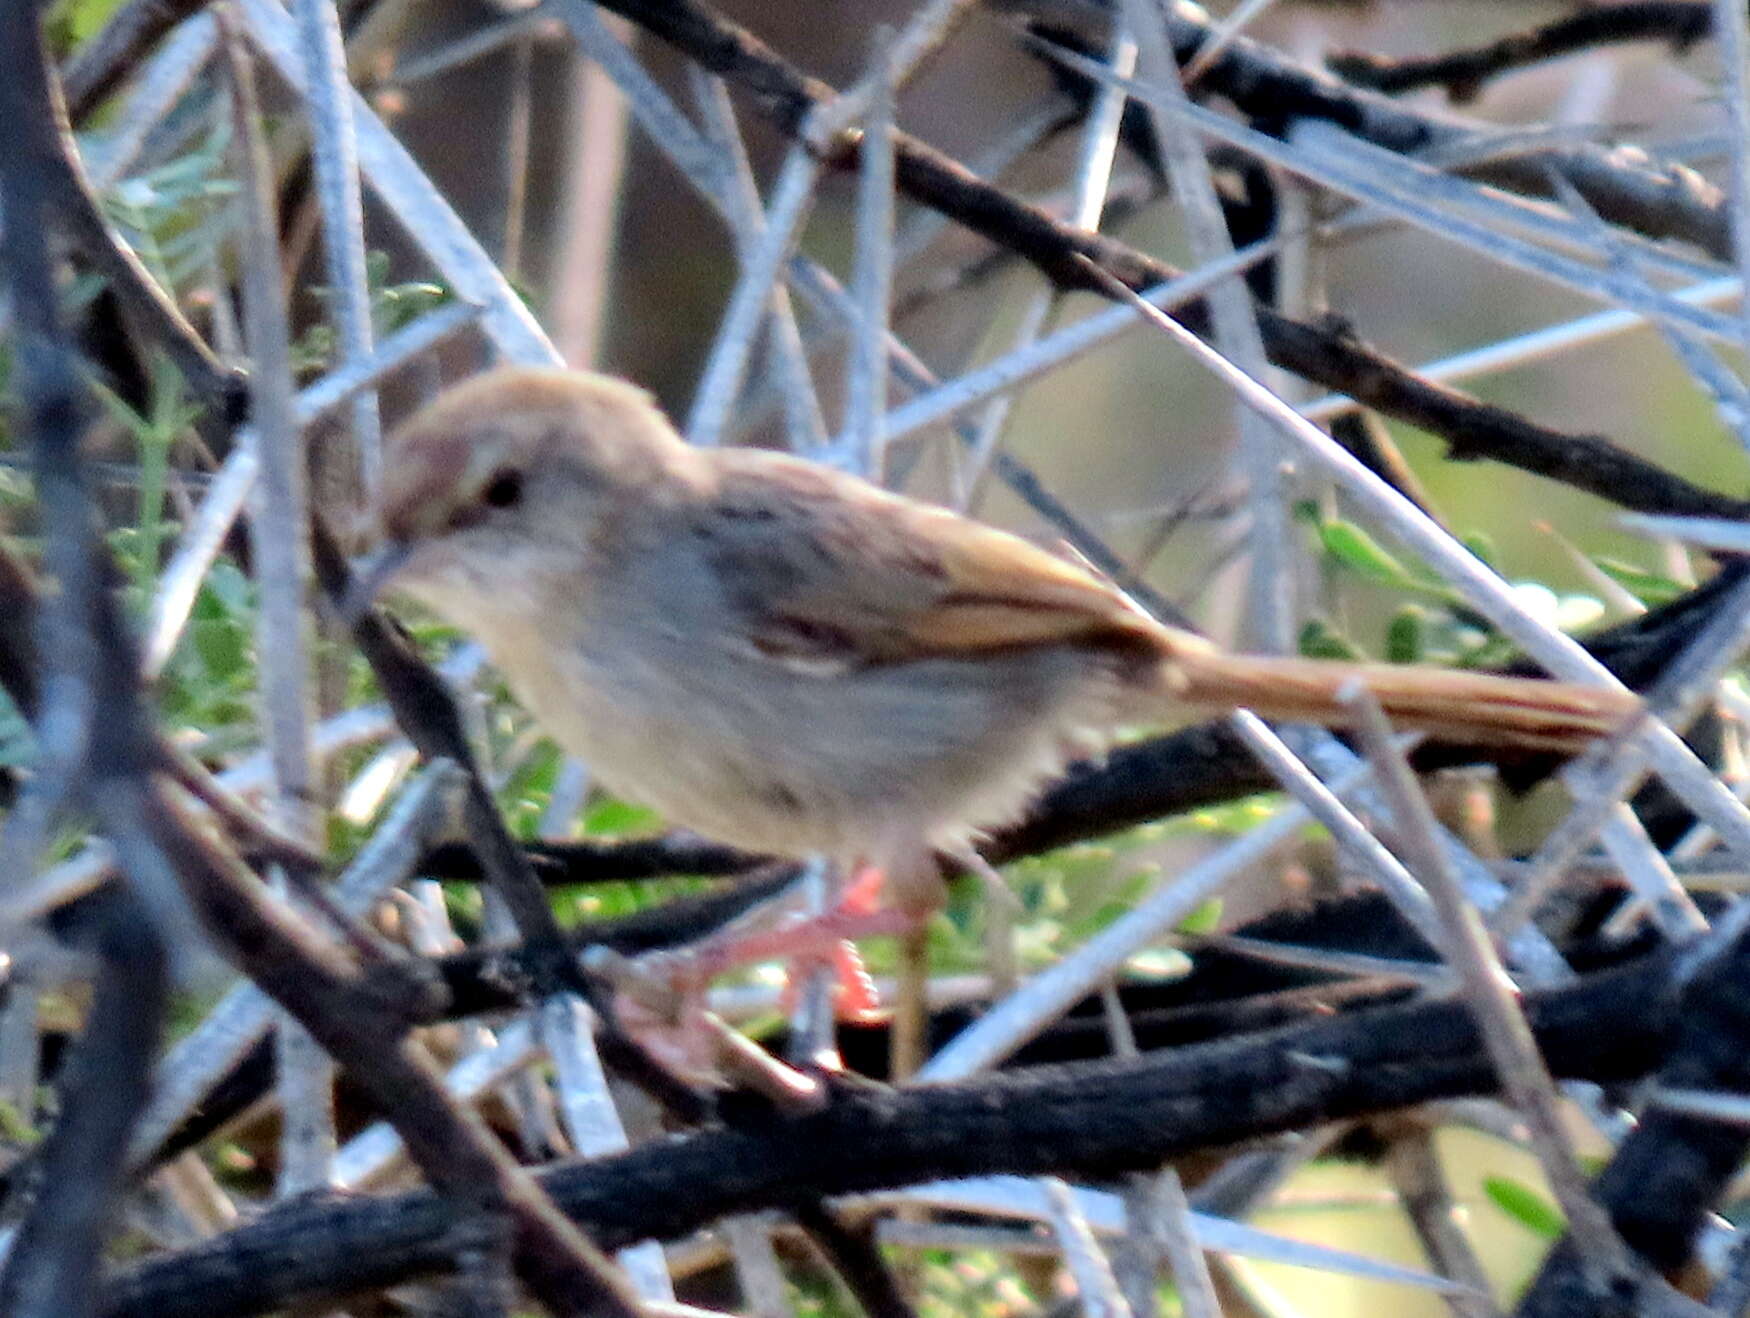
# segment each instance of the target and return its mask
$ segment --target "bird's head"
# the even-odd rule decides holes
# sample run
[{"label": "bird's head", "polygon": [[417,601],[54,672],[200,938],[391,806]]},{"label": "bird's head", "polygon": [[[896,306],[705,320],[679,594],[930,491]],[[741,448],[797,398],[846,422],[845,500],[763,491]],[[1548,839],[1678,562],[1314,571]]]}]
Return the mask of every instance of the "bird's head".
[{"label": "bird's head", "polygon": [[523,586],[576,584],[592,549],[629,500],[648,499],[665,483],[682,477],[693,455],[646,392],[624,381],[589,372],[507,367],[488,372],[447,390],[386,436],[376,548],[358,564],[348,612],[355,615],[386,590],[404,591],[468,627]]}]

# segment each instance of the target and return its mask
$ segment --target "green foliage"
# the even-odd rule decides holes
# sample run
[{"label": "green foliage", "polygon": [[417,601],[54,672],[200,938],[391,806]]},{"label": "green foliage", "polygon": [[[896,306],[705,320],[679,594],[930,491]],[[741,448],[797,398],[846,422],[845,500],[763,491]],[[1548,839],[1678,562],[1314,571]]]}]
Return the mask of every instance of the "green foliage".
[{"label": "green foliage", "polygon": [[1544,1194],[1521,1181],[1505,1176],[1484,1177],[1483,1188],[1490,1201],[1510,1217],[1538,1235],[1552,1241],[1560,1238],[1566,1231],[1565,1218],[1558,1207]]},{"label": "green foliage", "polygon": [[136,521],[132,527],[119,528],[112,540],[122,561],[130,566],[130,577],[139,596],[148,596],[156,576],[162,547],[175,528],[163,516],[170,446],[197,417],[200,410],[188,397],[180,373],[163,354],[154,353],[150,360],[149,399],[146,414],[137,413],[109,389],[99,385],[95,389],[106,410],[134,438],[139,471]]},{"label": "green foliage", "polygon": [[[450,290],[440,283],[424,279],[390,284],[390,261],[387,252],[371,251],[366,260],[367,284],[371,295],[373,333],[376,338],[386,337],[451,299]],[[327,312],[308,328],[293,347],[293,366],[301,374],[317,373],[327,368],[335,357],[336,341]],[[325,306],[335,298],[334,289],[316,284],[307,291]]]},{"label": "green foliage", "polygon": [[57,0],[49,9],[45,22],[45,31],[52,50],[62,56],[94,35],[108,20],[121,4],[121,0]]},{"label": "green foliage", "polygon": [[[195,146],[159,165],[121,180],[101,198],[106,212],[159,283],[174,294],[205,274],[223,246],[232,222],[230,202],[238,187],[227,174],[228,122],[221,122]],[[81,285],[88,296],[95,284]]]}]

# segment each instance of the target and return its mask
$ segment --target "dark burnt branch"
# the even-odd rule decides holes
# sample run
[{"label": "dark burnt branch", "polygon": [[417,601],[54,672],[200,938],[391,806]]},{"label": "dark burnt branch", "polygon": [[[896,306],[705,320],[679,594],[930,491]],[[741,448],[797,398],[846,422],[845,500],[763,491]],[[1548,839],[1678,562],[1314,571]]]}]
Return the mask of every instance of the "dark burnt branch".
[{"label": "dark burnt branch", "polygon": [[824,1203],[817,1201],[794,1210],[793,1218],[832,1265],[870,1318],[917,1318],[916,1312],[903,1295],[892,1271],[883,1260],[870,1227],[850,1227]]},{"label": "dark burnt branch", "polygon": [[150,799],[147,826],[170,857],[209,936],[235,965],[304,1026],[366,1092],[406,1144],[409,1154],[440,1193],[455,1232],[444,1244],[452,1254],[497,1247],[506,1223],[518,1273],[554,1313],[636,1315],[636,1303],[611,1262],[573,1227],[492,1134],[478,1114],[450,1101],[440,1069],[408,1032],[421,993],[417,980],[403,979],[390,994],[379,980],[368,981],[288,910],[270,899],[253,875],[181,813],[174,800],[161,790]]},{"label": "dark burnt branch", "polygon": [[[1366,345],[1340,324],[1301,322],[1260,304],[1256,310],[1269,358],[1283,368],[1442,438],[1454,460],[1494,459],[1635,509],[1739,518],[1750,516],[1750,502],[1705,489],[1599,436],[1573,434],[1546,427],[1422,377]],[[896,184],[905,197],[942,213],[1032,263],[1062,288],[1113,296],[1084,261],[1139,292],[1184,272],[1112,237],[1075,228],[975,176],[952,158],[906,134],[894,133]],[[795,137],[813,107],[834,94],[829,86],[800,72],[755,36],[692,0],[605,0],[607,5],[739,87],[782,132]],[[1302,114],[1337,119],[1333,98],[1346,105],[1361,94],[1324,75],[1289,64],[1239,40],[1205,74],[1202,85],[1242,101],[1250,100],[1277,125]],[[1208,32],[1175,9],[1170,23],[1181,60],[1193,54]],[[1565,157],[1552,163],[1568,172],[1602,215],[1619,209],[1595,198],[1596,173],[1566,166]],[[1428,146],[1440,140],[1427,121],[1417,119],[1414,143],[1390,142],[1397,150]],[[1206,309],[1198,302],[1174,314],[1193,331],[1207,332]],[[840,167],[854,168],[856,153],[838,143],[833,160]],[[1725,243],[1723,215],[1714,192],[1713,220],[1720,246]],[[1538,156],[1538,189],[1552,158]],[[1393,116],[1403,113],[1386,98],[1377,98]],[[1358,131],[1354,112],[1338,120]],[[1575,156],[1582,163],[1596,163],[1582,151]]]},{"label": "dark burnt branch", "polygon": [[[78,448],[83,397],[71,344],[62,323],[51,233],[59,148],[48,100],[47,59],[36,0],[21,0],[0,10],[0,114],[12,127],[11,158],[0,172],[0,259],[13,322],[12,378],[22,430],[32,441],[46,562],[59,587],[54,604],[39,615],[40,645],[26,627],[31,611],[0,628],[19,649],[0,668],[16,685],[17,704],[34,717],[43,749],[39,806],[88,810],[110,828],[127,882],[88,906],[72,935],[98,959],[94,1006],[64,1083],[62,1113],[41,1154],[42,1179],[0,1276],[0,1311],[23,1318],[82,1318],[96,1306],[96,1279],[125,1148],[144,1099],[167,997],[163,918],[173,899],[157,857],[141,845],[126,816],[151,770],[152,735],[129,639],[105,574],[94,502]],[[12,569],[0,575],[7,596],[28,595],[28,578]],[[35,847],[40,840],[27,825],[13,845]]]},{"label": "dark burnt branch", "polygon": [[16,71],[24,79],[15,108],[21,119],[14,119],[8,131],[36,143],[36,159],[52,224],[62,230],[148,334],[166,352],[198,395],[213,402],[216,416],[233,425],[245,409],[242,374],[219,361],[104,214],[86,176],[72,134],[58,81],[53,77],[46,53],[37,69]]},{"label": "dark burnt branch", "polygon": [[1711,6],[1703,0],[1650,0],[1580,10],[1539,26],[1507,35],[1480,46],[1429,57],[1395,57],[1355,51],[1334,53],[1326,61],[1331,70],[1352,83],[1389,95],[1431,86],[1444,87],[1456,102],[1470,101],[1496,76],[1560,57],[1619,44],[1650,40],[1667,42],[1679,53],[1712,33]]},{"label": "dark burnt branch", "polygon": [[[1731,261],[1729,213],[1724,192],[1693,170],[1630,147],[1615,149],[1584,143],[1481,163],[1469,173],[1538,197],[1551,195],[1550,171],[1561,174],[1602,218],[1657,239],[1672,238],[1687,242],[1723,261]],[[1356,87],[1326,71],[1301,64],[1261,43],[1242,36],[1234,39],[1198,79],[1197,93],[1227,98],[1262,131],[1282,132],[1297,118],[1327,120],[1382,147],[1407,154],[1476,140],[1491,129],[1487,123],[1430,114],[1381,94]],[[1192,58],[1212,35],[1211,21],[1189,5],[1167,7],[1169,35],[1181,64]],[[1024,13],[1052,10],[1055,0],[992,0],[999,7]],[[1106,40],[1103,22],[1111,8],[1099,5],[1083,12],[1102,25],[1097,39]]]},{"label": "dark burnt branch", "polygon": [[68,59],[61,74],[71,121],[79,123],[103,100],[111,94],[142,56],[177,24],[206,7],[207,0],[126,0],[102,29]]},{"label": "dark burnt branch", "polygon": [[[1622,1238],[1658,1270],[1673,1274],[1689,1259],[1698,1233],[1750,1151],[1750,1130],[1741,1125],[1684,1114],[1660,1107],[1655,1096],[1597,1181],[1593,1192],[1609,1211]],[[1658,1070],[1657,1088],[1700,1090],[1741,1094],[1750,1091],[1750,934],[1741,933],[1719,953],[1710,957],[1684,990],[1677,1013],[1679,1027],[1669,1057]],[[1565,1239],[1547,1258],[1519,1307],[1520,1318],[1551,1318],[1570,1313],[1584,1283],[1571,1243]]]},{"label": "dark burnt branch", "polygon": [[[1107,1178],[1264,1135],[1453,1097],[1494,1092],[1494,1075],[1464,1005],[1417,1003],[1336,1015],[1272,1032],[1125,1060],[1040,1068],[966,1082],[901,1090],[858,1084],[838,1088],[825,1110],[674,1137],[609,1159],[559,1164],[539,1177],[561,1205],[605,1248],[682,1235],[725,1215],[949,1177],[1006,1172]],[[105,1312],[111,1318],[239,1318],[451,1267],[444,1241],[452,1216],[434,1195],[419,1193],[290,1208],[178,1255],[148,1261],[115,1280]],[[1644,1075],[1659,1065],[1679,1022],[1671,983],[1676,956],[1669,952],[1527,998],[1529,1017],[1554,1074],[1615,1083]]]}]

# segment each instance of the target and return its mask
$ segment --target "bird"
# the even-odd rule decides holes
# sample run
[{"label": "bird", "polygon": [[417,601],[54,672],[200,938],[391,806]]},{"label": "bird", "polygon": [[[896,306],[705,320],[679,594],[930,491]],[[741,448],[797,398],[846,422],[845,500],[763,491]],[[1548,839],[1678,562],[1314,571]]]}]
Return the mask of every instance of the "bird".
[{"label": "bird", "polygon": [[503,365],[446,388],[386,436],[375,548],[361,559],[353,593],[364,603],[391,592],[416,600],[480,641],[516,696],[564,751],[586,760],[605,786],[660,813],[668,823],[760,854],[826,858],[885,876],[887,906],[921,919],[943,901],[937,853],[960,854],[983,833],[1014,820],[1071,762],[1097,754],[1130,726],[1244,708],[1268,718],[1339,725],[1350,717],[1344,684],[1359,681],[1398,724],[1460,741],[1571,752],[1624,726],[1639,702],[1621,689],[1423,667],[1228,653],[1195,633],[1159,622],[1093,570],[1018,536],[800,456],[756,448],[689,446],[645,389],[603,373]]}]

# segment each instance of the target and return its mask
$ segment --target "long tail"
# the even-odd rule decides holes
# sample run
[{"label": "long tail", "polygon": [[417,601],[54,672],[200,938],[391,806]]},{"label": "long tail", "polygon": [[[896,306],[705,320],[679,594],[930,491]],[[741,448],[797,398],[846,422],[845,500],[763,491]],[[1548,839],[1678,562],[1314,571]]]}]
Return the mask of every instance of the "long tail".
[{"label": "long tail", "polygon": [[1427,667],[1338,662],[1289,657],[1236,655],[1183,646],[1168,660],[1169,682],[1180,701],[1213,709],[1247,708],[1267,718],[1335,725],[1350,721],[1338,693],[1348,681],[1357,680],[1373,693],[1393,723],[1458,742],[1572,752],[1623,727],[1641,705],[1630,693],[1566,682],[1501,676]]}]

